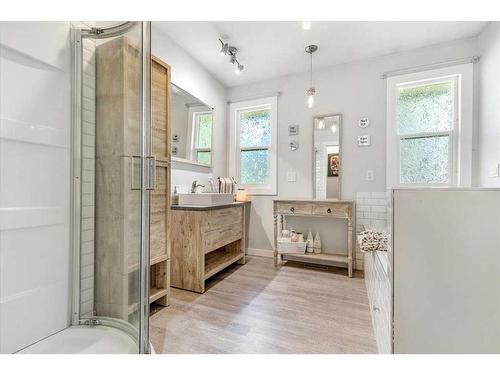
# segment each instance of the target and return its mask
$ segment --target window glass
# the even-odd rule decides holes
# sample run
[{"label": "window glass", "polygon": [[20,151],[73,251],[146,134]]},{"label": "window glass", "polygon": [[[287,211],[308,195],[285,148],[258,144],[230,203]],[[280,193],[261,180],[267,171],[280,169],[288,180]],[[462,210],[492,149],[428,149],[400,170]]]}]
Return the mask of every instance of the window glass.
[{"label": "window glass", "polygon": [[443,184],[449,182],[449,136],[440,136],[400,139],[400,183],[412,184],[419,183]]},{"label": "window glass", "polygon": [[270,145],[271,135],[271,113],[270,109],[258,109],[260,110],[243,111],[239,113],[240,131],[240,147],[266,147]]},{"label": "window glass", "polygon": [[199,163],[206,164],[211,164],[211,152],[209,151],[197,151],[197,160]]},{"label": "window glass", "polygon": [[212,114],[201,114],[197,116],[198,127],[196,144],[196,148],[211,148],[212,124]]},{"label": "window glass", "polygon": [[240,167],[241,183],[245,185],[249,185],[266,184],[268,177],[268,155],[269,151],[267,149],[263,150],[241,150]]},{"label": "window glass", "polygon": [[447,82],[400,88],[398,89],[397,108],[397,125],[398,135],[426,132],[447,131],[452,130],[453,118],[453,81]]}]

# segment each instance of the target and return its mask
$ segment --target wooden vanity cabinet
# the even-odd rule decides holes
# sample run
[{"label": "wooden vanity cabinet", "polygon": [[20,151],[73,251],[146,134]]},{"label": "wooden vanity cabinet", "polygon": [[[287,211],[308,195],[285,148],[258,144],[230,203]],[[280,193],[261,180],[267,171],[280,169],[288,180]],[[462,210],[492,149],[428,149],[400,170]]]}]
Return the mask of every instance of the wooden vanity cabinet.
[{"label": "wooden vanity cabinet", "polygon": [[245,203],[234,203],[226,206],[219,206],[195,208],[187,206],[172,206],[171,276],[171,286],[201,293],[205,292],[205,284],[206,280],[230,265],[234,263],[245,264]]}]

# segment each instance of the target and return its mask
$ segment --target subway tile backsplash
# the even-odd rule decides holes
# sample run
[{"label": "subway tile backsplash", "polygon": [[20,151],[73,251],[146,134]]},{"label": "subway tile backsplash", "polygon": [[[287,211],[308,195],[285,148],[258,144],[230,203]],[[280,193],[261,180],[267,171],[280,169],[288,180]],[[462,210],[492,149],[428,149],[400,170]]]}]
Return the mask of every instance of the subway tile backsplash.
[{"label": "subway tile backsplash", "polygon": [[386,230],[387,226],[387,193],[385,192],[358,192],[356,196],[356,214],[357,232],[366,229]]}]

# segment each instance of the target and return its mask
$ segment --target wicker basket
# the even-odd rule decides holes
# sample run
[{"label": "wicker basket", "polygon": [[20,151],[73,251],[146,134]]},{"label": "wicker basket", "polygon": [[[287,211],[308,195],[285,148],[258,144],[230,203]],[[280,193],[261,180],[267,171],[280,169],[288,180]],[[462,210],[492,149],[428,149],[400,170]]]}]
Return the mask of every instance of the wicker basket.
[{"label": "wicker basket", "polygon": [[289,253],[296,254],[304,254],[306,250],[306,242],[292,242],[285,240],[278,239],[278,253],[283,254]]}]

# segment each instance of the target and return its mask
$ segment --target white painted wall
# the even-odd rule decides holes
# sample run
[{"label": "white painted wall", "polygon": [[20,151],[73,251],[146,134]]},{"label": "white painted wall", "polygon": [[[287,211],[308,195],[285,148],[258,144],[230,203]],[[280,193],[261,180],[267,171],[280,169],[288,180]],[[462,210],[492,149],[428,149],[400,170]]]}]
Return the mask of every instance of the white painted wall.
[{"label": "white painted wall", "polygon": [[[386,81],[379,77],[383,72],[471,56],[477,54],[476,38],[466,39],[369,60],[341,65],[314,72],[314,82],[317,92],[314,109],[307,109],[305,101],[305,91],[308,86],[308,74],[291,75],[263,82],[235,87],[229,89],[229,98],[233,101],[261,95],[267,95],[276,91],[282,92],[278,102],[278,196],[252,196],[252,203],[248,247],[271,250],[273,230],[272,200],[278,198],[312,198],[312,130],[313,116],[340,112],[343,116],[342,133],[342,199],[355,199],[357,191],[370,192],[385,192],[385,184],[386,90]],[[330,229],[332,238],[339,238],[338,248],[344,248],[345,229],[339,224]],[[361,148],[357,147],[357,135],[370,134],[372,143],[370,147]],[[292,124],[300,124],[299,137],[288,137],[288,127]],[[368,117],[371,122],[369,128],[361,129],[356,124],[361,117]],[[289,171],[295,171],[297,175],[297,183],[287,183],[285,174]],[[290,151],[288,145],[293,138],[301,144],[296,152]],[[374,170],[374,181],[365,181],[366,170]],[[304,65],[308,61],[304,53]]]},{"label": "white painted wall", "polygon": [[70,172],[70,43],[69,22],[0,22],[0,353],[14,352],[69,326],[70,260],[69,232]]},{"label": "white painted wall", "polygon": [[167,35],[152,23],[152,53],[170,65],[172,69],[172,82],[208,105],[215,107],[214,114],[213,168],[201,167],[196,168],[180,163],[174,163],[172,173],[172,185],[178,185],[185,186],[187,181],[189,186],[194,179],[198,179],[202,184],[206,184],[210,177],[226,176],[227,162],[226,156],[227,144],[226,109],[227,89],[211,75],[191,56],[178,45]]},{"label": "white painted wall", "polygon": [[478,100],[479,106],[479,157],[478,180],[480,186],[496,187],[500,187],[500,178],[496,177],[490,177],[490,170],[500,163],[500,112],[499,108],[500,96],[500,22],[491,22],[485,29],[478,38],[479,49],[481,56],[479,75],[479,96]]}]

